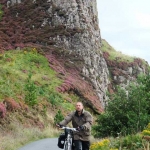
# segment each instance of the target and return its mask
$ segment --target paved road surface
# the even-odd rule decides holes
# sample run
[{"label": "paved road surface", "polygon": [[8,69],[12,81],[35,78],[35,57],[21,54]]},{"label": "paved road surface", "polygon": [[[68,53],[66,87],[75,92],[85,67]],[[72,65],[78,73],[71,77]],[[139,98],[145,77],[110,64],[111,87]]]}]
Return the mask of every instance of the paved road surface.
[{"label": "paved road surface", "polygon": [[26,145],[23,147],[17,150],[62,150],[57,147],[57,143],[58,139],[56,138],[46,138],[48,139],[44,139],[36,141]]}]

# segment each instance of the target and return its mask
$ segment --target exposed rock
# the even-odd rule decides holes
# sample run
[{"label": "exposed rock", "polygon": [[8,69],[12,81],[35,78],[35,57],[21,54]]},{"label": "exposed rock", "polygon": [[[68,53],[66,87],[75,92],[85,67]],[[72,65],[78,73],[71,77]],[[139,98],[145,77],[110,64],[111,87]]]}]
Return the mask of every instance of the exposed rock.
[{"label": "exposed rock", "polygon": [[[99,51],[101,39],[97,16],[96,0],[58,0],[46,0],[40,1],[26,0],[22,1],[14,0],[9,0],[7,1],[3,1],[3,5],[9,8],[8,9],[4,8],[5,11],[3,19],[0,25],[5,28],[0,29],[2,31],[1,35],[5,34],[6,39],[1,39],[0,45],[6,49],[18,48],[19,47],[38,45],[47,46],[53,45],[56,48],[61,48],[63,51],[58,55],[66,55],[66,57],[70,57],[70,55],[74,54],[74,58],[71,56],[70,61],[77,65],[82,74],[86,78],[88,78],[98,96],[101,103],[102,107],[104,107],[104,102],[106,99],[106,93],[107,87],[109,83],[108,76],[109,72],[108,71],[107,65],[103,57],[101,52]],[[6,23],[7,22],[11,28],[7,28]],[[66,50],[70,51],[66,54]]]},{"label": "exposed rock", "polygon": [[[135,79],[140,72],[146,73],[146,69],[140,59],[135,59],[133,63],[121,61],[119,57],[113,61],[109,59],[110,54],[106,52],[101,53],[101,41],[100,30],[98,25],[98,21],[96,4],[96,0],[42,0],[44,1],[36,0],[2,0],[4,14],[0,22],[0,50],[19,49],[26,47],[35,47],[38,49],[43,49],[45,54],[49,61],[51,67],[59,73],[60,78],[64,78],[65,82],[57,89],[63,92],[72,90],[77,93],[91,105],[92,105],[100,112],[102,112],[107,99],[106,92],[108,89],[112,94],[115,89],[113,85],[116,84],[124,86]],[[110,75],[113,83],[110,83]]]},{"label": "exposed rock", "polygon": [[[107,51],[103,51],[103,55],[107,63],[109,71],[111,75],[112,80],[111,83],[111,87],[109,87],[109,90],[111,93],[115,91],[115,87],[116,85],[120,85],[121,87],[125,89],[128,84],[129,86],[129,83],[136,80],[139,74],[147,74],[148,72],[148,63],[147,63],[143,60],[139,58],[131,58],[134,60],[130,62],[127,59],[123,61],[121,58],[117,57],[113,59],[110,58],[112,50],[114,53],[114,49],[104,40],[103,39],[102,49],[105,43],[105,50]],[[110,88],[112,88],[111,91]],[[117,51],[116,54],[117,56]]]}]

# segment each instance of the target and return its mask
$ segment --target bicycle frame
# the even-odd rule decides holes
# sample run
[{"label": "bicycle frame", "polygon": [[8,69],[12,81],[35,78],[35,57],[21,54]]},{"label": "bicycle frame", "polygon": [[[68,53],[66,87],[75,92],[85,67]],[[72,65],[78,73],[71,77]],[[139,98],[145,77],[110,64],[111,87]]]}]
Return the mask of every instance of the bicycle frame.
[{"label": "bicycle frame", "polygon": [[77,131],[76,128],[62,127],[61,130],[62,128],[65,132],[66,137],[67,136],[65,140],[64,146],[64,150],[72,150],[73,136],[73,131]]}]

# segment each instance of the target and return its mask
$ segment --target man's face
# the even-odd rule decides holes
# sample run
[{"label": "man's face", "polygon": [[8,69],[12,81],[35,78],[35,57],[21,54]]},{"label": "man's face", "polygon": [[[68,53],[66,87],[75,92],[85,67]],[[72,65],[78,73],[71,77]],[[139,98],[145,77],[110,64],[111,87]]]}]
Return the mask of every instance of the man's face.
[{"label": "man's face", "polygon": [[76,111],[81,112],[83,110],[83,106],[82,103],[78,102],[76,105]]}]

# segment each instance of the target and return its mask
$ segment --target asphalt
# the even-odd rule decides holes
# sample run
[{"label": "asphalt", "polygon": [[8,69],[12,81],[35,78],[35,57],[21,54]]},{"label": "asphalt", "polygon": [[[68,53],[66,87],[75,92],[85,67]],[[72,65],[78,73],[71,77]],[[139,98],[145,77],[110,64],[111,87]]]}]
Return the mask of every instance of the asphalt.
[{"label": "asphalt", "polygon": [[17,149],[20,150],[60,150],[62,149],[58,148],[57,144],[58,140],[57,138],[46,138],[48,139],[44,139],[36,141],[26,145],[24,147]]}]

